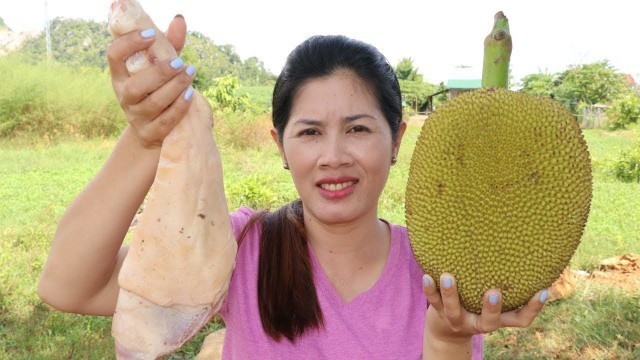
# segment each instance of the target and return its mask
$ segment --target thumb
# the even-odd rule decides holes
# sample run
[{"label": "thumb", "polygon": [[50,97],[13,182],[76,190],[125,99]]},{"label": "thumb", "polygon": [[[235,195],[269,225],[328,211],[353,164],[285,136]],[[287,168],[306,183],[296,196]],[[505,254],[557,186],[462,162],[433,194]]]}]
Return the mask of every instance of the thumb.
[{"label": "thumb", "polygon": [[166,32],[166,36],[168,40],[173,46],[178,54],[180,53],[185,44],[186,32],[187,28],[185,19],[182,15],[178,14],[174,18],[169,25]]}]

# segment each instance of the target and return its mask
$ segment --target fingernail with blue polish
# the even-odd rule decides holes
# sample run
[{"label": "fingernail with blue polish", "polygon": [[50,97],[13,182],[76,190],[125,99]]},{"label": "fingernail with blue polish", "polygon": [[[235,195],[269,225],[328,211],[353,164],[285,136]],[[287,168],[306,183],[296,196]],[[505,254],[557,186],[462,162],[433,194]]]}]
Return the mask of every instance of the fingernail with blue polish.
[{"label": "fingernail with blue polish", "polygon": [[194,74],[196,70],[195,66],[191,64],[187,67],[186,72],[189,76],[193,76],[193,74]]},{"label": "fingernail with blue polish", "polygon": [[189,87],[186,91],[184,95],[185,100],[189,101],[191,98],[194,92],[194,89],[191,87]]},{"label": "fingernail with blue polish", "polygon": [[543,290],[540,295],[540,297],[539,301],[545,303],[548,298],[548,290]]},{"label": "fingernail with blue polish", "polygon": [[442,283],[443,287],[447,289],[451,287],[452,285],[452,279],[450,278],[444,278],[442,281]]},{"label": "fingernail with blue polish", "polygon": [[155,30],[152,28],[148,28],[150,29],[143,30],[140,35],[144,38],[151,38],[155,36]]},{"label": "fingernail with blue polish", "polygon": [[175,58],[177,59],[172,60],[170,64],[171,67],[175,69],[179,69],[184,65],[184,61],[180,58]]},{"label": "fingernail with blue polish", "polygon": [[497,294],[490,294],[488,297],[489,302],[493,305],[497,304],[499,299],[499,295]]},{"label": "fingernail with blue polish", "polygon": [[430,285],[430,279],[426,277],[423,277],[423,284],[425,287],[429,287]]}]

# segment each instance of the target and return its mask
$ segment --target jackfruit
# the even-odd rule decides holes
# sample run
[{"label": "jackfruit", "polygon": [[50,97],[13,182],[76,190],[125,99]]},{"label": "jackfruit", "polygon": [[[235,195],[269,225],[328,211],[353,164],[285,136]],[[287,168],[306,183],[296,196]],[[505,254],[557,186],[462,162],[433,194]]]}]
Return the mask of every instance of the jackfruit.
[{"label": "jackfruit", "polygon": [[551,99],[495,88],[483,88],[456,97],[432,113],[423,125],[412,156],[406,190],[406,221],[412,247],[420,267],[438,282],[442,272],[452,273],[456,278],[461,304],[470,312],[481,313],[482,297],[486,289],[497,288],[503,293],[503,311],[519,308],[539,291],[548,287],[557,279],[572,257],[580,241],[589,213],[592,189],[591,167],[588,149],[577,122],[565,107]]}]

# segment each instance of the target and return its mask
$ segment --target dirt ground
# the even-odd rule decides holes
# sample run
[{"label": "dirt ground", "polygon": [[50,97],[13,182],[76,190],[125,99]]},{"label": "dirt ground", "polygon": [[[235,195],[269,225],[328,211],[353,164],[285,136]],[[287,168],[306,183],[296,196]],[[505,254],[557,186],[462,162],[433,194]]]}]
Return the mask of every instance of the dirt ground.
[{"label": "dirt ground", "polygon": [[414,124],[419,125],[421,126],[423,124],[427,117],[426,115],[413,115],[408,118],[409,119],[405,118],[405,120],[410,124]]},{"label": "dirt ground", "polygon": [[600,270],[594,271],[590,274],[589,280],[615,286],[616,287],[631,292],[640,292],[640,254],[626,254],[601,261]]},{"label": "dirt ground", "polygon": [[558,280],[554,283],[550,289],[550,300],[552,301],[561,299],[570,296],[576,288],[578,282],[584,281],[598,283],[617,288],[625,291],[630,294],[640,294],[640,254],[626,254],[603,260],[600,264],[600,269],[590,273],[583,271],[565,270]]}]

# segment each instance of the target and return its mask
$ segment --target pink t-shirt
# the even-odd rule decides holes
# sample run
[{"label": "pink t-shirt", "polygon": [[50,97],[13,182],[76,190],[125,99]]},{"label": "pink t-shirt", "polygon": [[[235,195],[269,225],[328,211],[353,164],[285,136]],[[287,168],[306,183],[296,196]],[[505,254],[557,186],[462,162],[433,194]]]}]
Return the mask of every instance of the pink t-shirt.
[{"label": "pink t-shirt", "polygon": [[[239,248],[228,294],[220,312],[225,322],[226,330],[222,359],[421,359],[423,334],[427,303],[421,287],[422,273],[413,255],[405,228],[391,224],[391,244],[387,261],[382,274],[373,287],[357,296],[348,303],[344,303],[327,278],[310,247],[314,282],[325,325],[318,330],[308,331],[296,338],[294,345],[282,336],[279,343],[264,333],[259,314],[257,290],[258,259],[260,232],[257,226],[250,230]],[[242,208],[231,214],[232,225],[236,239],[254,211],[247,208]],[[482,359],[483,347],[482,335],[473,338],[473,359]]]}]

